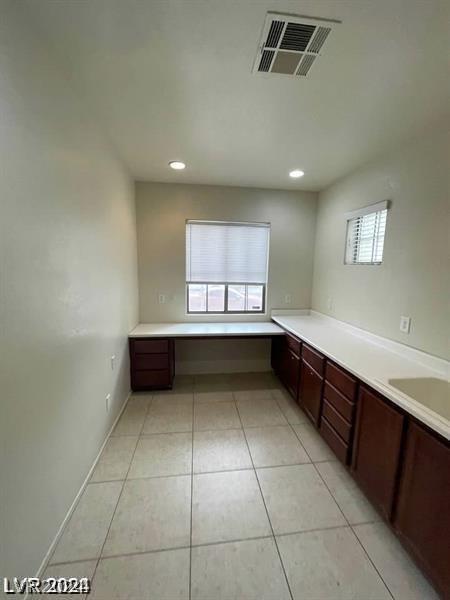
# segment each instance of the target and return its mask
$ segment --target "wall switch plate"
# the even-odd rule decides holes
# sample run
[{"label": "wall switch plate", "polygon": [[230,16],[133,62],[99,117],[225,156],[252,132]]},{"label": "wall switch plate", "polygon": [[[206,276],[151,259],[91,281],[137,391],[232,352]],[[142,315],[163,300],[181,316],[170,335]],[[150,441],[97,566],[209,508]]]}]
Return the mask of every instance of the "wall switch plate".
[{"label": "wall switch plate", "polygon": [[290,294],[286,294],[284,300],[286,305],[287,304],[291,304],[292,300],[292,295]]},{"label": "wall switch plate", "polygon": [[160,294],[162,293],[158,294],[158,303],[161,304],[165,304],[166,300],[166,298],[165,294]]},{"label": "wall switch plate", "polygon": [[400,319],[400,331],[404,333],[409,334],[410,330],[411,318],[406,316],[401,316]]},{"label": "wall switch plate", "polygon": [[111,369],[114,370],[115,366],[115,361],[116,357],[117,356],[113,355],[111,357]]},{"label": "wall switch plate", "polygon": [[109,394],[107,394],[106,399],[106,410],[108,413],[110,409],[110,405],[111,395]]},{"label": "wall switch plate", "polygon": [[327,302],[327,306],[328,310],[332,310],[333,308],[333,299],[330,297],[328,297]]}]

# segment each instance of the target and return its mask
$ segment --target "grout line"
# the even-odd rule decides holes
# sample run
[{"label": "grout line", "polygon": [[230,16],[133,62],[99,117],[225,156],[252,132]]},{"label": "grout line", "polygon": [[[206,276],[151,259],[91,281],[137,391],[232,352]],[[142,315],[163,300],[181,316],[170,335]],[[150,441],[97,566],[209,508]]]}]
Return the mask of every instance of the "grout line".
[{"label": "grout line", "polygon": [[[102,454],[106,446],[125,410],[132,395],[131,390],[121,407],[95,459],[76,496],[72,504],[66,514],[59,528],[57,533],[53,539],[42,562],[37,571],[37,576],[41,576],[45,569],[52,564],[51,560],[55,553],[58,545],[72,517],[76,510],[87,487],[91,482],[92,476],[100,460]],[[27,592],[25,600],[28,598]]]},{"label": "grout line", "polygon": [[[131,468],[132,463],[135,455],[138,443],[136,443],[125,477],[125,480],[123,480],[121,490],[118,497],[105,537],[98,556],[96,565],[91,578],[92,584],[93,585],[97,571],[99,563],[102,557],[103,552],[116,512],[123,493],[127,477]],[[154,397],[150,395],[149,401],[147,406],[139,435],[141,434],[144,427],[145,421]]]},{"label": "grout line", "polygon": [[[390,595],[394,600],[394,596],[386,583],[380,572],[377,568],[366,550],[362,544],[352,526],[345,515],[322,475],[316,465],[316,463],[333,462],[337,462],[337,460],[329,460],[313,461],[310,454],[302,443],[300,438],[293,426],[294,424],[289,423],[289,425],[310,459],[312,463],[305,463],[308,464],[312,464],[315,470],[325,486],[342,515],[347,525],[350,529],[357,540],[363,551],[366,556],[385,586]],[[281,407],[276,398],[275,399],[281,411]],[[315,428],[313,432],[317,433]],[[301,411],[300,407],[298,407]]]},{"label": "grout line", "polygon": [[[226,540],[220,540],[189,545],[184,545],[165,548],[161,548],[115,554],[108,554],[100,556],[100,560],[130,556],[138,556],[144,554],[150,554],[180,550],[186,550],[213,546],[222,545],[267,539],[271,539],[299,535],[321,531],[341,529],[349,529],[348,525],[334,526],[301,530],[270,535],[255,536],[242,538],[237,538]],[[85,562],[97,561],[99,558],[84,558],[77,560],[53,563],[51,566],[58,566],[68,564],[75,564]]]},{"label": "grout line", "polygon": [[[244,428],[243,427],[244,436],[247,446],[248,451],[252,462],[254,472],[260,493],[270,527],[272,534],[272,538],[274,542],[278,555],[279,559],[285,578],[286,583],[290,596],[291,600],[294,600],[293,594],[290,585],[285,568],[278,545],[275,535],[273,527],[262,490],[256,469],[254,465],[253,459],[248,442]],[[243,425],[237,402],[235,400],[236,408],[242,427]],[[234,398],[234,391],[233,396]]]},{"label": "grout line", "polygon": [[[371,558],[357,536],[351,524],[344,513],[327,483],[314,462],[312,462],[313,467],[326,488],[341,514],[345,521],[346,525],[350,530],[354,536],[357,540],[367,558],[372,565],[379,577],[385,586],[388,592],[393,599],[394,600],[394,596],[384,580],[381,574],[373,562]],[[338,462],[335,460],[331,460],[329,461],[315,461],[318,462]],[[294,427],[292,428],[294,432],[295,433]],[[317,433],[315,429],[314,428],[314,432]]]}]

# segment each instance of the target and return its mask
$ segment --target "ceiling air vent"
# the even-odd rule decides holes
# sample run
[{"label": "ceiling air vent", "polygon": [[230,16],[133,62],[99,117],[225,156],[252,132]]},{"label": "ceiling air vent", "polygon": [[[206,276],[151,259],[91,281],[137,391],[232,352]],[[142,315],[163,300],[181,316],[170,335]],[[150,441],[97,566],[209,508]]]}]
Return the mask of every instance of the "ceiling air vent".
[{"label": "ceiling air vent", "polygon": [[306,77],[309,72],[326,41],[332,29],[339,21],[281,14],[270,12],[267,15],[253,70],[254,72],[271,73]]}]

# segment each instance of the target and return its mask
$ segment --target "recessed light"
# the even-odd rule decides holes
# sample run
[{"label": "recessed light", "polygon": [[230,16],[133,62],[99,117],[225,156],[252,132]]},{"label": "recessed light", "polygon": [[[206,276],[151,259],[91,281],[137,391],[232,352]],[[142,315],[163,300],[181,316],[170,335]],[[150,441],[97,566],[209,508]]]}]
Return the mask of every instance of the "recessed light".
[{"label": "recessed light", "polygon": [[175,170],[182,170],[186,168],[186,164],[184,162],[178,161],[173,161],[169,162],[169,164],[170,167]]},{"label": "recessed light", "polygon": [[299,178],[304,176],[304,171],[297,169],[296,169],[289,172],[289,176],[292,178]]}]

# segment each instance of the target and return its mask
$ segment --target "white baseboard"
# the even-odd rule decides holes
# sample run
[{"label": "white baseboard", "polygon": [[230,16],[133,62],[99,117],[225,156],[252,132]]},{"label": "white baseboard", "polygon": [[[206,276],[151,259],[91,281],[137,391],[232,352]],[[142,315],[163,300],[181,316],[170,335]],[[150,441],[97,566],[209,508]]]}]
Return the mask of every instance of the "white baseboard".
[{"label": "white baseboard", "polygon": [[[60,526],[37,572],[36,577],[41,577],[49,561],[66,525],[70,518],[81,496],[85,489],[96,466],[106,444],[118,421],[122,414],[132,392],[130,391],[126,397],[118,413],[118,414],[105,438],[103,443],[95,459],[74,500]],[[28,598],[28,593],[25,598],[25,600]]]}]

